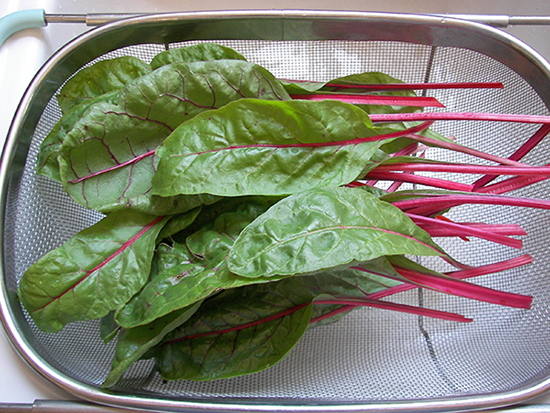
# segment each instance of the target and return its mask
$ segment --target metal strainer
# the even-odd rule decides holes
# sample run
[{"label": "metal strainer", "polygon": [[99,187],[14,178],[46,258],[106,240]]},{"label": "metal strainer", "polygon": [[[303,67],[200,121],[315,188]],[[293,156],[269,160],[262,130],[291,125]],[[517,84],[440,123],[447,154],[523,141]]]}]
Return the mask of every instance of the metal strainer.
[{"label": "metal strainer", "polygon": [[[298,11],[188,13],[144,16],[117,22],[93,30],[70,42],[53,56],[38,73],[21,102],[8,137],[1,164],[2,199],[2,317],[8,335],[27,362],[48,379],[77,396],[97,403],[132,408],[181,410],[338,412],[379,411],[451,411],[498,407],[523,401],[550,388],[550,261],[547,256],[549,212],[499,207],[468,207],[454,211],[453,219],[496,223],[506,221],[519,223],[529,234],[523,251],[536,259],[531,266],[474,281],[490,287],[535,296],[532,310],[510,309],[429,292],[413,291],[394,297],[395,301],[464,314],[476,321],[465,325],[372,309],[355,311],[336,324],[311,329],[285,360],[269,370],[248,376],[211,382],[162,382],[149,360],[135,364],[116,388],[107,391],[99,387],[109,370],[115,344],[105,345],[99,337],[97,322],[73,323],[55,335],[40,332],[22,309],[16,297],[17,284],[25,269],[42,255],[99,219],[99,215],[75,204],[56,183],[34,173],[39,144],[62,114],[55,99],[56,90],[75,72],[94,61],[130,54],[147,61],[164,49],[210,40],[232,47],[281,78],[324,80],[365,71],[382,71],[408,82],[500,81],[505,90],[436,91],[433,95],[447,105],[447,111],[501,112],[546,115],[550,104],[550,65],[530,48],[501,31],[468,21],[416,15]],[[457,137],[460,143],[506,157],[536,130],[536,126],[479,122],[436,123],[436,131]],[[440,243],[457,259],[476,266],[517,256],[517,251],[476,240],[466,243]],[[524,161],[536,165],[549,164],[550,145],[545,141]],[[529,197],[548,198],[548,183],[517,193]],[[440,152],[440,160],[469,161],[465,156]],[[424,263],[437,270],[444,270],[437,261]]]}]

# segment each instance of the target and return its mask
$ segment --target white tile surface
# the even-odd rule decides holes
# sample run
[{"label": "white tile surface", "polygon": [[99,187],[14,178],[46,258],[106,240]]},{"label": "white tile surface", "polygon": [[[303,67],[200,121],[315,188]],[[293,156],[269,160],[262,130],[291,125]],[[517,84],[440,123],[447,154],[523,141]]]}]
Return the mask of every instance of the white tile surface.
[{"label": "white tile surface", "polygon": [[[531,1],[475,0],[425,0],[421,2],[412,0],[387,0],[382,2],[371,0],[341,0],[337,2],[330,0],[265,0],[261,2],[246,0],[203,0],[199,2],[163,0],[102,0],[88,1],[66,0],[0,0],[0,17],[15,11],[33,8],[45,9],[47,13],[124,12],[156,12],[241,9],[314,9],[429,13],[462,13],[528,15],[550,15],[550,0]],[[87,28],[82,25],[52,25],[42,29],[31,29],[20,32],[8,39],[0,49],[0,96],[2,100],[2,109],[0,113],[0,145],[3,143],[18,103],[28,84],[41,65],[54,51]],[[31,403],[36,399],[63,399],[71,396],[42,379],[22,361],[11,347],[2,330],[0,341],[0,403]],[[550,59],[550,27],[513,27],[506,30],[523,40],[548,59]],[[550,403],[550,396],[543,396],[532,403]]]}]

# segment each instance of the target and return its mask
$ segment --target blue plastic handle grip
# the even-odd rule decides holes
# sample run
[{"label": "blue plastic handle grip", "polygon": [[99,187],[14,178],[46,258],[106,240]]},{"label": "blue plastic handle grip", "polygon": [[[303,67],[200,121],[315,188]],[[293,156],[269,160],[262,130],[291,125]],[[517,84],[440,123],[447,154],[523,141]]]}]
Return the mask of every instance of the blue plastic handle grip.
[{"label": "blue plastic handle grip", "polygon": [[32,9],[28,10],[23,10],[12,13],[0,18],[0,47],[8,37],[20,30],[31,28],[45,27],[47,24],[45,18],[45,11],[42,9]]}]

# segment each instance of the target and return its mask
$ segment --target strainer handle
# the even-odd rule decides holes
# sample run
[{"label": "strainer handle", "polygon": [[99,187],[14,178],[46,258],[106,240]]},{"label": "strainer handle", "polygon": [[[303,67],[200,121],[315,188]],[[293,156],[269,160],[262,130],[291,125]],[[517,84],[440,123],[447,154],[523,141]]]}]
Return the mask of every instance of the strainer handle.
[{"label": "strainer handle", "polygon": [[0,47],[8,37],[20,30],[31,28],[45,27],[47,24],[45,18],[45,13],[43,9],[31,9],[27,10],[17,11],[0,18]]}]

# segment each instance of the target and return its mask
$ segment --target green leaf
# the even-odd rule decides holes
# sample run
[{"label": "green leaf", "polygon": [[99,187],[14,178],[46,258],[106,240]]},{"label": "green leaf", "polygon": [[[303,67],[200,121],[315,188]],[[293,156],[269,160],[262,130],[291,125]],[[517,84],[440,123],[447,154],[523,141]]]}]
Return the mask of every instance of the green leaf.
[{"label": "green leaf", "polygon": [[180,48],[167,50],[156,55],[151,62],[151,67],[155,69],[168,64],[179,62],[205,61],[231,59],[232,60],[241,60],[246,61],[246,58],[231,48],[212,43],[200,43],[202,44],[193,45]]},{"label": "green leaf", "polygon": [[187,212],[175,215],[170,218],[157,237],[157,244],[161,242],[163,239],[168,238],[190,226],[196,219],[202,209],[202,205]]},{"label": "green leaf", "polygon": [[71,109],[59,120],[46,137],[40,146],[37,162],[37,173],[55,180],[59,182],[61,181],[58,158],[60,148],[67,134],[72,130],[74,126],[83,116],[89,108],[95,104],[103,102],[114,104],[118,101],[119,90],[115,90],[93,99],[86,100]]},{"label": "green leaf", "polygon": [[112,364],[110,373],[101,386],[109,388],[117,384],[122,377],[123,373],[135,362],[141,358],[152,348],[156,345],[169,333],[189,319],[197,310],[201,303],[199,302],[194,305],[174,312],[149,324],[131,329],[123,330],[118,339]]},{"label": "green leaf", "polygon": [[238,234],[259,214],[248,214],[241,212],[228,212],[219,216],[212,225],[191,235],[187,240],[187,245],[175,243],[171,246],[162,244],[158,247],[150,280],[139,293],[134,296],[116,315],[117,323],[126,328],[130,328],[148,323],[177,309],[186,307],[219,291],[249,284],[262,283],[271,280],[260,277],[253,279],[236,276],[227,269],[226,258]]},{"label": "green leaf", "polygon": [[299,94],[312,93],[320,90],[324,87],[327,82],[304,81],[300,81],[284,80],[283,78],[282,82],[286,89],[289,94]]},{"label": "green leaf", "polygon": [[120,92],[118,105],[99,104],[93,106],[67,136],[61,148],[59,159],[61,175],[65,189],[76,202],[101,212],[108,212],[129,208],[157,215],[180,213],[202,205],[214,202],[217,198],[209,196],[183,196],[162,198],[151,194],[151,180],[156,168],[155,150],[178,125],[205,110],[220,107],[236,99],[251,97],[266,99],[283,99],[288,98],[283,88],[269,72],[259,66],[236,60],[205,62],[177,63],[163,67],[126,85]]},{"label": "green leaf", "polygon": [[334,267],[348,265],[354,262],[368,261],[381,256],[409,254],[416,255],[443,255],[443,253],[431,239],[428,234],[417,226],[399,209],[367,192],[357,188],[328,187],[315,189],[290,196],[280,201],[248,226],[238,237],[228,258],[229,269],[236,274],[246,277],[264,277],[313,273]]},{"label": "green leaf", "polygon": [[100,336],[105,343],[110,342],[117,334],[121,327],[116,323],[114,316],[114,311],[108,312],[108,314],[101,318],[100,327]]},{"label": "green leaf", "polygon": [[189,236],[210,226],[219,216],[228,212],[238,212],[255,218],[277,202],[283,197],[257,196],[244,196],[242,197],[235,197],[221,198],[218,202],[208,205],[203,206],[200,213],[192,224],[187,228],[172,236],[175,241],[182,243],[186,243]]},{"label": "green leaf", "polygon": [[266,369],[283,359],[299,340],[308,327],[311,313],[313,295],[306,289],[302,288],[291,279],[280,282],[238,288],[225,291],[205,301],[196,313],[188,321],[168,335],[157,350],[157,367],[162,377],[167,380],[187,379],[196,381],[226,378],[257,372]]},{"label": "green leaf", "polygon": [[152,71],[150,66],[139,59],[131,56],[124,56],[109,60],[100,61],[77,72],[61,89],[57,97],[58,101],[63,113],[67,113],[71,109],[84,101],[96,98],[106,93],[121,89],[126,84]]},{"label": "green leaf", "polygon": [[354,138],[372,137],[376,134],[367,115],[356,107],[336,101],[296,101],[282,102],[247,99],[231,103],[216,111],[211,111],[201,114],[177,128],[157,151],[159,162],[158,170],[153,179],[153,193],[162,196],[205,193],[226,196],[251,195],[284,195],[321,186],[334,186],[346,184],[356,179],[380,145],[379,141],[357,143]]},{"label": "green leaf", "polygon": [[94,225],[78,233],[60,247],[48,253],[27,269],[20,282],[18,292],[20,300],[40,329],[47,332],[57,332],[66,324],[70,322],[100,318],[121,307],[144,285],[148,277],[157,235],[167,219],[128,211],[110,214]]}]

